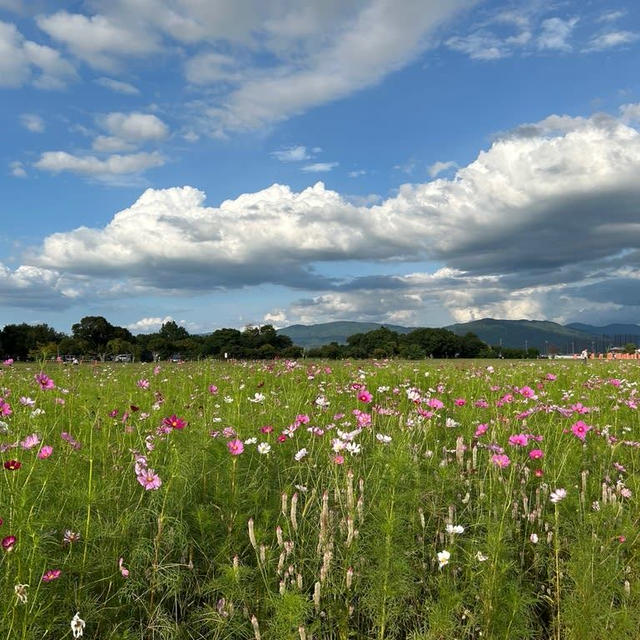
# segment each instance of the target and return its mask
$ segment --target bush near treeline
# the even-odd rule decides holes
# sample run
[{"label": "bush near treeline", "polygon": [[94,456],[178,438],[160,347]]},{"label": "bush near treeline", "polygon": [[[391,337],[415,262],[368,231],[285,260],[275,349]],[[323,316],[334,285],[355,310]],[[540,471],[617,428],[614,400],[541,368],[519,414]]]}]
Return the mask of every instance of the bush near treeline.
[{"label": "bush near treeline", "polygon": [[119,354],[131,354],[135,360],[150,361],[177,356],[181,359],[219,358],[259,360],[277,358],[297,358],[306,355],[310,357],[332,359],[397,357],[414,360],[428,358],[536,358],[540,352],[533,348],[527,350],[489,346],[472,333],[459,336],[446,329],[418,328],[405,335],[383,328],[350,336],[345,346],[335,342],[305,351],[287,336],[279,333],[271,325],[249,326],[242,331],[230,328],[223,328],[206,335],[193,335],[173,321],[165,322],[157,333],[134,335],[126,328],[112,325],[102,316],[88,316],[72,326],[71,336],[57,331],[46,324],[29,325],[25,323],[6,325],[0,332],[0,356],[22,361],[45,359],[64,355],[104,360]]}]

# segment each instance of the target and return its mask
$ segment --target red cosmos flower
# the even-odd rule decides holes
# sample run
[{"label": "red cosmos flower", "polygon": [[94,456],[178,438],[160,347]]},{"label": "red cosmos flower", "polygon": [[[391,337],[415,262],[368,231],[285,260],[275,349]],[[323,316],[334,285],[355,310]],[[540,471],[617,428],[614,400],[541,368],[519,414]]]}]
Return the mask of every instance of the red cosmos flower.
[{"label": "red cosmos flower", "polygon": [[171,428],[180,430],[184,428],[187,424],[187,423],[184,419],[177,417],[175,414],[171,416],[163,419],[163,425],[171,427]]},{"label": "red cosmos flower", "polygon": [[14,470],[18,470],[22,465],[22,463],[16,460],[12,459],[7,461],[3,465],[5,469],[13,471]]},{"label": "red cosmos flower", "polygon": [[42,581],[45,582],[50,582],[59,578],[61,574],[61,570],[59,569],[54,569],[50,570],[47,570],[42,577]]},{"label": "red cosmos flower", "polygon": [[12,550],[16,543],[16,537],[11,535],[12,536],[7,536],[2,539],[1,544],[2,548],[7,552],[13,551]]}]

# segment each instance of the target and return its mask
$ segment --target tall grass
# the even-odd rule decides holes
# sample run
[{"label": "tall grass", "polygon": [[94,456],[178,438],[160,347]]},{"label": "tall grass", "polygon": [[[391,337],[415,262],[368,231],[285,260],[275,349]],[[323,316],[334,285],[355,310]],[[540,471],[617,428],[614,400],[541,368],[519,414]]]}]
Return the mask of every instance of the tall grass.
[{"label": "tall grass", "polygon": [[[194,364],[65,366],[55,364],[6,366],[0,376],[1,461],[20,461],[20,469],[0,468],[0,538],[7,542],[0,554],[0,638],[12,639],[71,638],[74,613],[86,623],[83,636],[105,640],[242,639],[287,640],[543,638],[599,639],[636,638],[640,627],[638,483],[640,478],[639,371],[634,362],[581,364],[552,362],[495,363],[386,361],[349,363],[200,363]],[[34,377],[42,371],[56,386],[46,390]],[[162,485],[137,478],[152,470]],[[38,457],[47,444],[54,448],[49,457]]]}]

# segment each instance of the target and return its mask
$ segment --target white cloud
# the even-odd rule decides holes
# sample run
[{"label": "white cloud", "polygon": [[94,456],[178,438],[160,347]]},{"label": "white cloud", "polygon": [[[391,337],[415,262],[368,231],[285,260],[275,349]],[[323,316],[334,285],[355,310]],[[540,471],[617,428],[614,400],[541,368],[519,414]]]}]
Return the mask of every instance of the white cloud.
[{"label": "white cloud", "polygon": [[597,22],[613,22],[618,20],[626,15],[626,11],[616,10],[617,11],[612,11],[604,13],[598,18]]},{"label": "white cloud", "polygon": [[20,121],[23,127],[32,132],[37,133],[42,133],[45,129],[45,124],[43,118],[35,114],[29,114],[25,113],[20,116]]},{"label": "white cloud", "polygon": [[168,136],[169,130],[166,124],[155,115],[136,112],[129,113],[113,112],[99,119],[102,126],[114,136],[125,141],[139,141],[162,140]]},{"label": "white cloud", "polygon": [[174,321],[174,319],[170,316],[163,317],[148,317],[142,318],[134,323],[127,325],[127,327],[133,334],[144,333],[154,333],[160,330],[163,324]]},{"label": "white cloud", "polygon": [[431,178],[434,178],[440,174],[458,166],[455,161],[447,161],[445,162],[441,161],[437,161],[428,167],[428,173]]},{"label": "white cloud", "polygon": [[96,83],[101,86],[118,93],[130,95],[140,95],[140,90],[132,84],[122,81],[106,77],[100,77],[95,80]]},{"label": "white cloud", "polygon": [[306,146],[301,145],[297,145],[278,150],[272,152],[271,155],[282,162],[298,162],[311,159],[312,155],[307,150]]},{"label": "white cloud", "polygon": [[134,21],[117,21],[100,14],[89,17],[79,14],[71,14],[65,11],[61,11],[48,16],[41,15],[36,18],[37,25],[53,39],[62,43],[76,56],[96,68],[110,70],[118,68],[122,58],[130,56],[143,56],[157,51],[160,47],[154,35]]},{"label": "white cloud", "polygon": [[27,173],[22,162],[18,161],[12,161],[9,165],[11,175],[15,177],[22,178],[27,177]]},{"label": "white cloud", "polygon": [[587,50],[592,51],[598,51],[628,44],[637,41],[640,37],[638,33],[627,31],[615,31],[602,34],[592,39]]},{"label": "white cloud", "polygon": [[148,153],[144,152],[126,155],[115,154],[103,159],[88,155],[78,156],[62,151],[49,151],[43,153],[34,166],[39,169],[57,173],[65,171],[99,177],[106,177],[127,174],[136,174],[153,167],[162,166],[165,162],[164,156],[157,152]]},{"label": "white cloud", "polygon": [[340,164],[337,162],[320,162],[314,163],[304,166],[300,169],[304,172],[312,173],[323,172],[328,172],[332,170]]},{"label": "white cloud", "polygon": [[0,87],[19,87],[30,83],[40,89],[60,89],[77,76],[71,64],[64,60],[56,50],[25,39],[14,25],[0,21]]},{"label": "white cloud", "polygon": [[621,106],[620,109],[621,117],[624,122],[631,123],[636,122],[640,123],[640,103],[633,104],[626,104]]},{"label": "white cloud", "polygon": [[548,49],[551,50],[569,51],[572,49],[571,45],[568,41],[572,34],[574,28],[578,21],[578,17],[565,20],[557,17],[547,19],[542,22],[542,31],[537,40],[537,45],[539,49],[544,50]]},{"label": "white cloud", "polygon": [[367,174],[367,170],[358,169],[360,170],[353,170],[348,173],[348,177],[355,178],[360,177]]},{"label": "white cloud", "polygon": [[185,74],[188,81],[196,85],[207,85],[220,82],[236,82],[241,80],[241,76],[237,69],[238,65],[238,61],[230,56],[214,52],[205,52],[197,54],[186,61],[185,68]]},{"label": "white cloud", "polygon": [[[456,319],[468,314],[525,314],[555,316],[558,308],[581,309],[589,299],[629,310],[633,304],[640,305],[640,289],[629,284],[633,273],[640,275],[640,224],[638,218],[640,155],[640,132],[627,124],[637,105],[625,105],[620,119],[600,114],[587,118],[555,116],[517,128],[511,135],[503,135],[468,165],[458,169],[455,178],[401,186],[396,195],[375,204],[355,201],[317,184],[298,193],[280,184],[206,208],[203,193],[191,187],[146,191],[132,206],[116,214],[105,228],[85,228],[51,235],[29,257],[27,263],[56,272],[101,279],[115,284],[111,292],[194,292],[271,283],[316,293],[314,297],[285,312],[289,319],[327,315],[360,318],[425,317],[429,308],[440,308]],[[383,264],[387,261],[431,261],[444,266],[435,273],[338,279],[322,276],[323,263],[367,261]],[[102,166],[79,169],[73,160],[73,170],[98,171]],[[52,166],[68,168],[68,157]]]},{"label": "white cloud", "polygon": [[136,146],[115,136],[106,136],[100,135],[95,138],[92,143],[92,148],[96,151],[110,153],[121,151],[132,151]]},{"label": "white cloud", "polygon": [[289,325],[286,313],[283,309],[275,309],[270,312],[266,313],[263,318],[263,322],[266,324],[270,324],[276,328],[280,328]]}]

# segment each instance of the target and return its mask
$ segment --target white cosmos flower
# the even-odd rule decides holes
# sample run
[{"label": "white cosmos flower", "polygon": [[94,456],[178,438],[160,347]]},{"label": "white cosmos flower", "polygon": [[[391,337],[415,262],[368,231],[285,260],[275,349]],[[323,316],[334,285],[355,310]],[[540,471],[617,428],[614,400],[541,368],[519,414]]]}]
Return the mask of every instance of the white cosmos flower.
[{"label": "white cosmos flower", "polygon": [[257,442],[257,438],[255,437],[250,437],[244,441],[244,444],[249,445],[255,444]]},{"label": "white cosmos flower", "polygon": [[445,550],[444,550],[437,553],[438,562],[439,564],[439,568],[441,568],[448,564],[451,555],[449,551]]},{"label": "white cosmos flower", "polygon": [[536,533],[532,533],[530,536],[530,539],[531,543],[536,544],[537,544],[539,539],[537,534]]},{"label": "white cosmos flower", "polygon": [[377,434],[376,435],[376,439],[380,442],[384,444],[386,444],[390,443],[392,439],[391,436],[379,433]]},{"label": "white cosmos flower", "polygon": [[559,488],[555,490],[550,494],[550,499],[552,503],[557,503],[561,501],[566,497],[567,493],[566,489],[562,488]]},{"label": "white cosmos flower", "polygon": [[263,455],[268,454],[271,450],[271,446],[269,443],[265,442],[261,442],[258,446],[257,448],[258,452],[259,453]]},{"label": "white cosmos flower", "polygon": [[464,531],[464,527],[460,525],[456,525],[448,524],[447,523],[446,528],[447,533],[452,534],[462,534]]},{"label": "white cosmos flower", "polygon": [[256,392],[253,398],[249,398],[249,401],[253,403],[261,403],[263,402],[265,398],[264,394]]},{"label": "white cosmos flower", "polygon": [[300,461],[303,458],[308,454],[308,452],[306,448],[302,448],[296,453],[294,457],[296,461]]},{"label": "white cosmos flower", "polygon": [[70,624],[74,639],[75,638],[79,638],[83,635],[84,629],[86,625],[85,621],[79,617],[79,612],[77,612],[72,619]]},{"label": "white cosmos flower", "polygon": [[357,443],[353,442],[348,442],[346,446],[346,448],[352,455],[356,455],[360,453],[361,449],[361,445]]},{"label": "white cosmos flower", "polygon": [[476,558],[479,562],[483,562],[487,560],[488,558],[488,556],[484,554],[480,551],[478,551],[476,555]]}]

